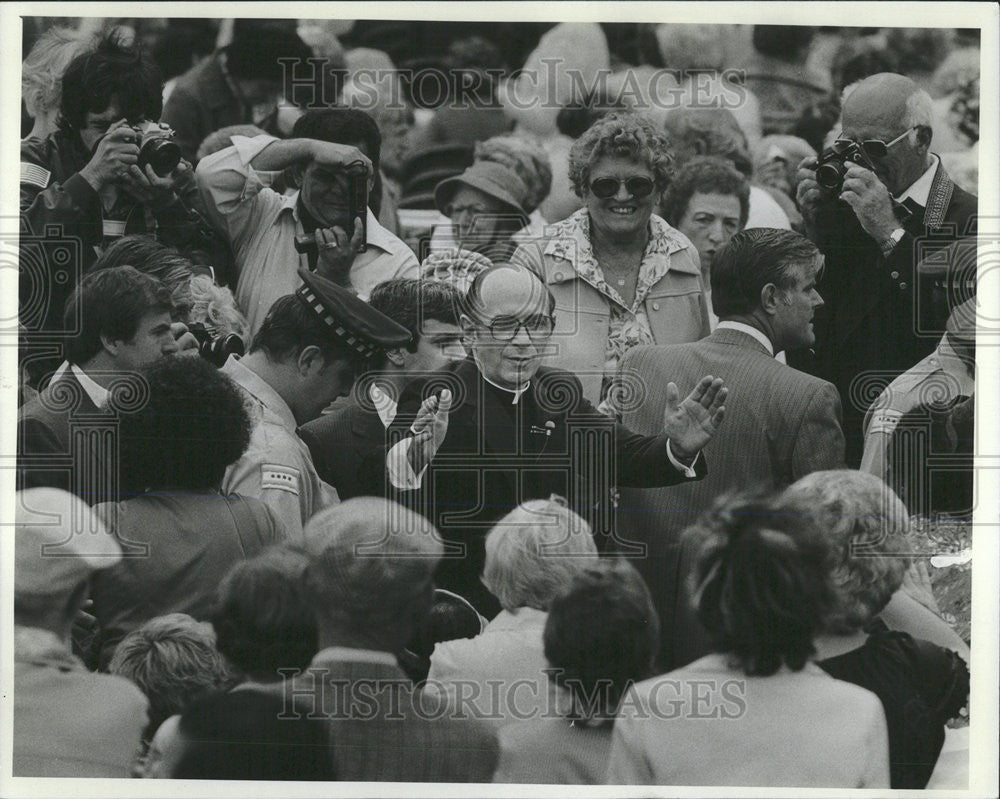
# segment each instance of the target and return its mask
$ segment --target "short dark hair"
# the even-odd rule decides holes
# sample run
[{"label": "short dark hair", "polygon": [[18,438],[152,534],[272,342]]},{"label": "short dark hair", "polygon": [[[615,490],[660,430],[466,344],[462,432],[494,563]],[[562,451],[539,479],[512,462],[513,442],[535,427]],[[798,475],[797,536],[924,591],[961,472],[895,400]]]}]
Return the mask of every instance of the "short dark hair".
[{"label": "short dark hair", "polygon": [[515,270],[524,269],[532,273],[547,296],[549,315],[555,311],[555,298],[551,291],[538,275],[526,267],[513,264],[497,263],[493,267],[484,270],[475,276],[469,286],[462,303],[462,311],[471,318],[475,320],[483,320],[484,304],[482,298],[482,285],[489,275],[501,269]]},{"label": "short dark hair", "polygon": [[309,110],[294,123],[292,134],[293,138],[306,138],[347,145],[359,142],[363,143],[376,173],[379,169],[381,142],[381,134],[377,124],[369,114],[359,109],[351,108],[327,108],[316,110]]},{"label": "short dark hair", "polygon": [[421,322],[426,319],[433,319],[447,324],[458,325],[461,311],[462,294],[450,284],[439,281],[407,278],[394,278],[374,286],[369,298],[370,305],[406,328],[413,337],[409,349],[414,352],[421,335]]},{"label": "short dark hair", "polygon": [[688,577],[697,615],[716,651],[732,655],[747,675],[770,676],[784,665],[795,671],[801,670],[814,652],[813,637],[821,630],[830,611],[836,606],[837,596],[832,579],[832,552],[823,531],[793,506],[764,494],[750,493],[724,496],[683,535],[696,547],[695,564]]},{"label": "short dark hair", "polygon": [[64,329],[78,331],[75,335],[68,337],[65,344],[66,357],[71,364],[81,365],[93,358],[102,349],[102,335],[113,341],[132,341],[143,316],[154,311],[172,311],[171,291],[158,279],[127,265],[100,270],[86,274],[67,301],[64,314]]},{"label": "short dark hair", "polygon": [[288,715],[284,697],[255,690],[238,690],[212,695],[194,703],[181,715],[178,731],[185,742],[183,752],[170,777],[178,779],[305,780],[336,780],[333,753],[330,747],[325,722],[306,713]]},{"label": "short dark hair", "polygon": [[236,564],[225,577],[219,588],[217,602],[211,615],[212,624],[216,631],[218,648],[235,666],[252,679],[261,682],[273,682],[281,679],[278,669],[305,669],[318,650],[316,621],[313,607],[304,592],[304,573],[308,561],[304,553],[290,546],[270,548],[253,558]]},{"label": "short dark hair", "polygon": [[138,44],[126,44],[121,32],[111,31],[100,40],[95,50],[80,55],[69,64],[64,75],[61,105],[61,121],[72,129],[78,130],[83,127],[87,113],[101,113],[108,109],[113,99],[117,97],[123,117],[133,122],[140,119],[159,120],[162,110],[163,75],[151,56]]},{"label": "short dark hair", "polygon": [[797,232],[767,228],[755,228],[738,232],[714,257],[711,273],[712,306],[719,319],[751,313],[759,307],[761,291],[769,282],[784,290],[792,288],[801,276],[803,267],[819,258],[819,250],[810,240]]},{"label": "short dark hair", "polygon": [[226,68],[236,79],[263,80],[282,85],[285,77],[284,68],[279,59],[292,58],[300,61],[294,68],[308,72],[309,66],[305,60],[312,57],[312,52],[293,29],[276,21],[244,19],[235,21],[232,40],[226,47]]},{"label": "short dark hair", "polygon": [[748,219],[750,186],[748,180],[727,161],[716,156],[698,156],[685,163],[674,175],[665,193],[661,206],[664,219],[675,228],[687,212],[689,202],[695,193],[712,193],[736,196],[740,203],[740,230],[745,226]]},{"label": "short dark hair", "polygon": [[147,396],[144,404],[136,413],[122,413],[119,425],[120,464],[123,482],[136,491],[147,489],[181,489],[201,491],[216,487],[221,483],[226,468],[240,458],[249,445],[251,425],[242,394],[236,384],[202,358],[170,356],[156,361],[142,371]]},{"label": "short dark hair", "polygon": [[319,348],[327,364],[337,360],[348,361],[357,374],[364,370],[367,362],[359,353],[333,336],[328,328],[304,302],[297,294],[290,294],[277,299],[267,313],[250,346],[250,352],[262,351],[271,362],[279,362],[298,357],[306,347],[315,346]]},{"label": "short dark hair", "polygon": [[162,281],[171,292],[175,309],[181,316],[185,316],[191,304],[190,291],[190,281],[193,275],[194,265],[190,259],[172,247],[165,245],[149,234],[132,234],[117,239],[105,249],[91,267],[91,272],[111,267],[129,265]]},{"label": "short dark hair", "polygon": [[549,610],[544,632],[544,650],[547,661],[554,670],[553,680],[574,694],[580,708],[589,714],[613,717],[621,698],[630,685],[651,675],[654,657],[659,644],[659,621],[648,590],[638,572],[626,560],[605,559],[588,566],[574,578],[568,591],[556,598]]}]

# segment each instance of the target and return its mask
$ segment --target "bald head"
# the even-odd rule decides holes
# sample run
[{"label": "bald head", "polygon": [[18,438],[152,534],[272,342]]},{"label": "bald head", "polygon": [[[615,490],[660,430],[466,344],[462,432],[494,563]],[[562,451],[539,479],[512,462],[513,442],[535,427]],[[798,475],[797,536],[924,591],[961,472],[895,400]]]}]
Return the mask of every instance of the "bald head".
[{"label": "bald head", "polygon": [[844,126],[865,126],[878,125],[890,130],[896,130],[896,136],[910,125],[908,118],[908,103],[914,94],[921,91],[917,84],[908,77],[893,73],[881,73],[869,77],[859,82],[850,92],[844,102],[842,116]]},{"label": "bald head", "polygon": [[550,313],[553,300],[547,288],[538,276],[530,270],[520,266],[504,264],[493,267],[479,274],[470,287],[467,298],[467,305],[470,312],[480,319],[492,319],[499,315],[521,316],[525,314]]}]

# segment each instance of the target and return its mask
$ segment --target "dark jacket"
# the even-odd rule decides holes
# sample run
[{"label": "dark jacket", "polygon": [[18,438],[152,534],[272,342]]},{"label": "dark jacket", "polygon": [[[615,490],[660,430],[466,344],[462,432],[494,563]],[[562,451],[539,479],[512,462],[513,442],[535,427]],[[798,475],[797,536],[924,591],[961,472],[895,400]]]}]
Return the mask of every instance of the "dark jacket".
[{"label": "dark jacket", "polygon": [[189,170],[180,180],[174,201],[157,207],[143,207],[122,193],[112,209],[106,213],[97,191],[79,174],[92,157],[76,133],[59,130],[44,139],[28,139],[21,143],[20,219],[21,253],[20,263],[22,323],[32,332],[61,332],[61,320],[65,301],[79,280],[91,267],[108,239],[104,232],[104,221],[114,220],[125,223],[122,235],[151,232],[163,244],[187,251],[201,251],[215,268],[220,281],[224,280],[231,259],[227,243],[209,224],[199,210],[201,202],[193,171]]},{"label": "dark jacket", "polygon": [[[620,550],[614,531],[613,489],[616,485],[643,487],[671,485],[688,479],[668,461],[665,435],[639,436],[598,411],[585,398],[578,378],[562,370],[542,366],[517,404],[512,404],[513,395],[491,386],[482,377],[472,358],[445,366],[432,378],[415,380],[402,393],[396,418],[388,432],[387,447],[407,436],[425,391],[452,390],[453,400],[446,437],[417,490],[391,492],[392,498],[435,521],[447,548],[435,576],[437,585],[466,597],[482,612],[492,618],[499,610],[499,604],[479,580],[485,560],[484,538],[494,523],[522,502],[558,495],[591,524],[599,550]],[[386,450],[381,449],[366,459],[365,479],[378,486]],[[706,473],[703,457],[698,459],[698,479]]]},{"label": "dark jacket", "polygon": [[873,385],[884,386],[933,351],[944,332],[950,300],[966,298],[971,287],[964,285],[972,272],[958,264],[945,276],[928,276],[916,268],[927,255],[961,238],[976,235],[977,198],[956,186],[939,163],[925,210],[900,220],[905,234],[886,259],[876,242],[863,230],[849,206],[837,202],[820,209],[811,236],[825,257],[825,272],[818,289],[827,304],[817,313],[815,353],[789,353],[789,363],[835,384],[842,398],[848,466],[858,467],[863,447],[862,423],[870,402],[880,392]]}]

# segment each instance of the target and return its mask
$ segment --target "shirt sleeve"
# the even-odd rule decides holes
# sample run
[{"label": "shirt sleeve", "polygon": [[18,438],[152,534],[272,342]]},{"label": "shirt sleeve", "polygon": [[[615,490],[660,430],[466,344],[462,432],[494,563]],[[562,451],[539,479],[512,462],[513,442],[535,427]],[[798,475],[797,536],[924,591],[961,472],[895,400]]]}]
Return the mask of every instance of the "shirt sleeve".
[{"label": "shirt sleeve", "polygon": [[865,765],[860,780],[859,788],[890,788],[889,741],[886,719],[881,703],[875,696],[871,696],[871,717],[863,740],[860,758]]},{"label": "shirt sleeve", "polygon": [[392,447],[389,451],[386,458],[386,465],[391,483],[398,490],[414,490],[419,489],[428,467],[424,466],[419,475],[415,474],[408,460],[409,451],[412,440],[411,438],[405,438]]},{"label": "shirt sleeve", "polygon": [[676,459],[671,448],[671,443],[668,438],[666,445],[666,450],[668,458],[672,466],[688,478],[693,479],[697,477],[697,473],[696,468],[699,460],[702,456],[700,451],[697,453],[690,466],[686,466]]},{"label": "shirt sleeve", "polygon": [[232,146],[206,157],[198,164],[196,175],[204,206],[213,223],[226,232],[234,249],[238,249],[254,225],[254,221],[262,211],[261,205],[265,203],[280,203],[280,196],[269,187],[279,173],[254,170],[250,164],[257,155],[277,139],[271,136],[260,135],[252,138],[232,136]]}]

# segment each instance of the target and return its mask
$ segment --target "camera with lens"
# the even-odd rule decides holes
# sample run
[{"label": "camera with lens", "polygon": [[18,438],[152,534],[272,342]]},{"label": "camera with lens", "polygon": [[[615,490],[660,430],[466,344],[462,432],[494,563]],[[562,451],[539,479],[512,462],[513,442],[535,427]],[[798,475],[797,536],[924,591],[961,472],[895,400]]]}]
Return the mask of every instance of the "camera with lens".
[{"label": "camera with lens", "polygon": [[188,329],[194,336],[199,343],[199,356],[221,369],[231,355],[242,356],[245,352],[245,346],[241,337],[235,333],[221,334],[202,323],[193,323],[188,325]]},{"label": "camera with lens", "polygon": [[138,142],[139,146],[138,166],[144,171],[146,166],[150,165],[158,176],[165,177],[171,173],[178,165],[181,159],[181,151],[179,146],[174,140],[174,132],[167,124],[148,121],[142,121],[132,126],[139,138]]},{"label": "camera with lens", "polygon": [[[367,251],[368,178],[364,167],[352,167],[345,169],[348,179],[347,198],[349,221],[346,232],[349,239],[353,234],[356,219],[361,221],[361,242],[357,252],[362,253]],[[294,245],[297,252],[301,254],[316,254],[318,245],[315,232],[297,235],[294,240]]]},{"label": "camera with lens", "polygon": [[875,166],[861,145],[852,141],[838,141],[824,151],[819,158],[815,171],[815,178],[820,187],[832,194],[839,194],[843,186],[847,170],[848,164],[855,163],[868,169],[874,171]]}]

